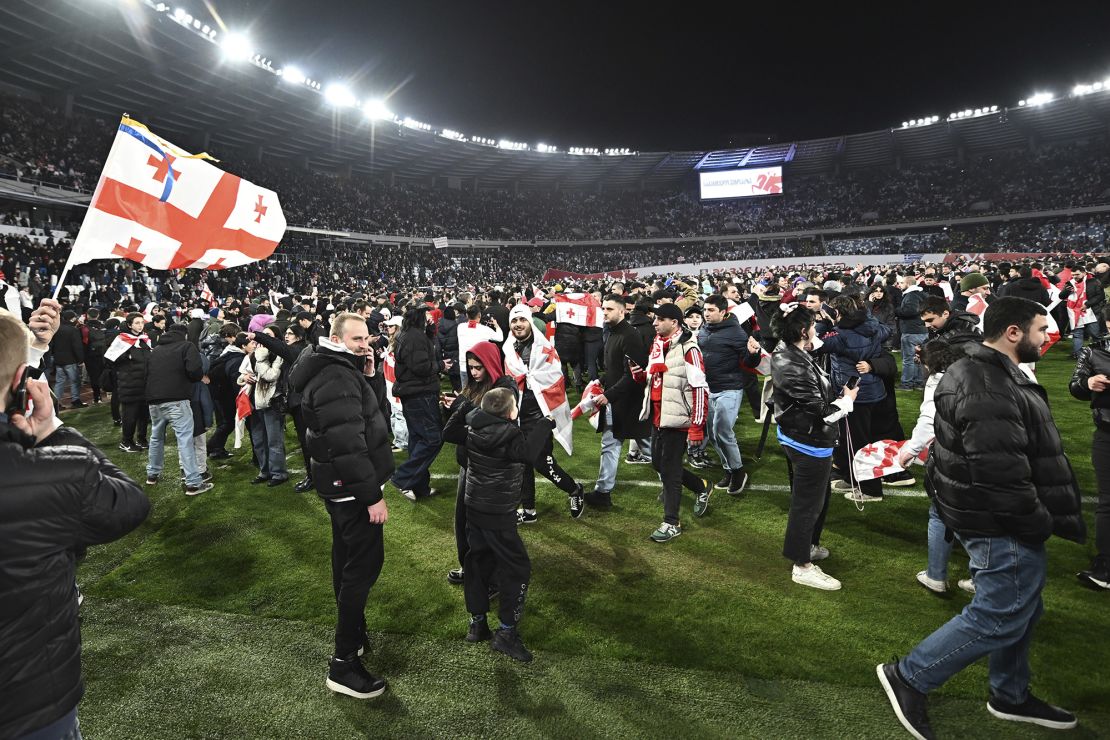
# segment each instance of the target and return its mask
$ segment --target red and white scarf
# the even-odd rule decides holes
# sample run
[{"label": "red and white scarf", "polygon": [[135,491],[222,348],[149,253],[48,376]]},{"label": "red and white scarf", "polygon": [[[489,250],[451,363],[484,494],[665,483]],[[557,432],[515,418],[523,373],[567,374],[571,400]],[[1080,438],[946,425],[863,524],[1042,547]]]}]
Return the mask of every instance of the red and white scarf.
[{"label": "red and white scarf", "polygon": [[113,342],[105,352],[104,358],[111,362],[116,361],[120,356],[140,342],[144,342],[150,348],[150,340],[147,334],[144,333],[138,336],[125,332],[116,336]]}]

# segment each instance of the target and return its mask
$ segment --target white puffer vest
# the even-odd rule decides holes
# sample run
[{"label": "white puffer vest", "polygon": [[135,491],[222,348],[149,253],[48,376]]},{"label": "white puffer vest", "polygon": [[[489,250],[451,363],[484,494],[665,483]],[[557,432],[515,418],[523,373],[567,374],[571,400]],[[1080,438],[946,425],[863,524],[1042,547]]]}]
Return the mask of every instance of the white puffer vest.
[{"label": "white puffer vest", "polygon": [[[673,342],[668,349],[665,358],[667,369],[663,376],[663,384],[659,428],[689,429],[693,404],[693,390],[687,377],[685,355],[691,349],[697,347],[696,337],[691,334],[686,341],[679,345]],[[651,390],[654,380],[654,375],[650,375],[648,382],[640,417],[641,421],[651,419]]]}]

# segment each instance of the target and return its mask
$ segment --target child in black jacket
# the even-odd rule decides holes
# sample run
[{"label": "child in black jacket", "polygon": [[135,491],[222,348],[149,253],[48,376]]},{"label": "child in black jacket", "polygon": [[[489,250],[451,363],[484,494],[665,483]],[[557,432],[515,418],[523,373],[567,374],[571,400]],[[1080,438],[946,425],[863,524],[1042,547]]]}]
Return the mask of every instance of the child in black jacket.
[{"label": "child in black jacket", "polygon": [[550,420],[538,425],[528,439],[515,422],[518,412],[514,393],[509,389],[495,388],[485,394],[480,406],[467,414],[467,464],[465,485],[466,529],[469,549],[465,557],[464,570],[466,574],[464,588],[467,610],[472,616],[466,641],[479,642],[492,637],[485,617],[490,605],[488,587],[496,570],[500,602],[499,610],[500,628],[493,636],[491,648],[522,662],[529,662],[533,658],[522,642],[516,629],[522,615],[530,574],[530,560],[517,530],[516,510],[520,503],[525,464],[536,458],[553,424]]}]

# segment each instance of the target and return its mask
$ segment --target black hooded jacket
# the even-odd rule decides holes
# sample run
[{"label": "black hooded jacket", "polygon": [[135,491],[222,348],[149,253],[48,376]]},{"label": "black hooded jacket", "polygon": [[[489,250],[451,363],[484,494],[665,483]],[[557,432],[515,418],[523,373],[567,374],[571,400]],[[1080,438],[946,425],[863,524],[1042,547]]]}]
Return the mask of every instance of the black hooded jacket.
[{"label": "black hooded jacket", "polygon": [[482,513],[495,515],[515,513],[520,504],[525,465],[535,459],[554,426],[552,421],[544,419],[525,434],[515,422],[494,416],[477,407],[465,415],[468,430],[466,444],[468,460],[465,482],[465,504]]},{"label": "black hooded jacket", "polygon": [[306,444],[311,460],[313,481],[320,497],[333,500],[353,496],[362,504],[373,505],[382,499],[382,488],[395,469],[387,423],[383,414],[380,400],[368,379],[358,368],[363,358],[323,346],[318,346],[297,362],[289,378],[291,389],[301,395],[301,407],[306,426]]}]

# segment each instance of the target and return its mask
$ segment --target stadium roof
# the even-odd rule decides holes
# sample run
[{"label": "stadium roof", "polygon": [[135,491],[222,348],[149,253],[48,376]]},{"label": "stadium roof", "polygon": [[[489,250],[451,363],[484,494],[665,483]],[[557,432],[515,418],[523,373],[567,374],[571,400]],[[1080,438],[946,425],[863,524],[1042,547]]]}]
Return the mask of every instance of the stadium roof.
[{"label": "stadium roof", "polygon": [[116,4],[75,0],[10,0],[0,5],[0,57],[7,84],[65,108],[114,119],[126,112],[186,148],[257,153],[322,170],[424,180],[453,176],[485,187],[560,188],[659,188],[676,186],[697,169],[785,165],[788,172],[807,173],[964,156],[1110,133],[1110,86],[1049,102],[983,112],[952,119],[929,119],[873,132],[731,150],[579,155],[563,152],[519,151],[443,137],[438,130],[422,130],[391,121],[370,122],[358,108],[337,109],[313,86],[291,84],[255,63],[222,63],[218,44],[174,20],[169,7],[157,12],[137,2],[116,13]]}]

